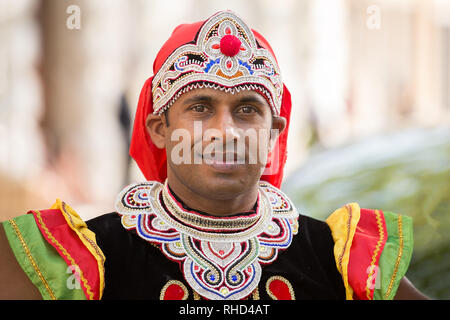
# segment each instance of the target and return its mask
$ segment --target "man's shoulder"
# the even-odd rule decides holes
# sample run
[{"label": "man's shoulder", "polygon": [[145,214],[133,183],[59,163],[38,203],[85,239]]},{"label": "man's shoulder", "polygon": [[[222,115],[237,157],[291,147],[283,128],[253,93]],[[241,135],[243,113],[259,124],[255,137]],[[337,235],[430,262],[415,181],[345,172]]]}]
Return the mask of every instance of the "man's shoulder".
[{"label": "man's shoulder", "polygon": [[299,212],[299,226],[300,230],[305,229],[305,228],[313,232],[318,232],[322,233],[324,232],[329,233],[330,229],[327,223],[324,221],[318,218],[313,217],[305,214],[300,214]]},{"label": "man's shoulder", "polygon": [[123,229],[121,222],[121,216],[116,212],[112,212],[108,213],[102,214],[86,221],[88,228],[96,234],[101,233],[108,233],[117,231]]},{"label": "man's shoulder", "polygon": [[294,241],[299,245],[303,247],[306,246],[313,248],[316,253],[320,252],[325,253],[333,249],[334,243],[329,225],[326,222],[314,217],[303,214],[299,214],[298,221],[299,226],[298,229],[298,234],[294,237]]},{"label": "man's shoulder", "polygon": [[90,219],[85,221],[88,224],[94,224],[112,222],[116,222],[116,221],[120,222],[120,215],[116,212],[111,212],[107,213],[101,214]]}]

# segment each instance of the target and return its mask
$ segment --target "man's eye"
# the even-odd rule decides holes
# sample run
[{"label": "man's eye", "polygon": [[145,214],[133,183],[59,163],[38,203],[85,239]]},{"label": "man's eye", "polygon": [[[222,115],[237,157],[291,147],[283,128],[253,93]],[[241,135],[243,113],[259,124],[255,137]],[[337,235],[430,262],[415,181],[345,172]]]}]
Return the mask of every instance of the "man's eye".
[{"label": "man's eye", "polygon": [[250,114],[251,113],[256,112],[255,108],[251,106],[243,106],[238,109],[238,113]]},{"label": "man's eye", "polygon": [[191,110],[195,112],[202,113],[208,111],[207,107],[203,105],[196,105],[192,107],[191,106]]}]

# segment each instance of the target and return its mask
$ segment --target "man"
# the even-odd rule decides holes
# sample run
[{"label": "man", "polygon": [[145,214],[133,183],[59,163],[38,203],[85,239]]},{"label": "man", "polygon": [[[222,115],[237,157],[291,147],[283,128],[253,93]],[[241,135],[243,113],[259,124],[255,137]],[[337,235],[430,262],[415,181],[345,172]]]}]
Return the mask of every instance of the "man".
[{"label": "man", "polygon": [[84,223],[70,206],[58,200],[49,210],[37,211],[4,222],[0,237],[0,270],[0,298],[89,299],[153,299],[172,300],[195,299],[225,300],[234,299],[268,299],[283,300],[306,299],[359,299],[426,298],[404,278],[412,253],[412,224],[410,218],[379,210],[362,209],[354,202],[331,213],[326,223],[299,214],[289,199],[279,189],[283,177],[291,104],[290,94],[282,82],[275,55],[267,41],[231,11],[217,13],[205,21],[178,26],[159,52],[154,63],[154,76],[146,81],[139,100],[130,151],[146,178],[146,182],[130,185],[121,191],[116,202],[116,212],[100,216]]}]

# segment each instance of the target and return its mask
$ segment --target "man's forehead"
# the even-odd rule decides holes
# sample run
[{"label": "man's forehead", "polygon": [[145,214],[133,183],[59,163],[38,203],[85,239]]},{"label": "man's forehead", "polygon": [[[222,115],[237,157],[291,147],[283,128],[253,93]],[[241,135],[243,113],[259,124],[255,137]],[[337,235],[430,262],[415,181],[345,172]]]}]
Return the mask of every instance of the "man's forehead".
[{"label": "man's forehead", "polygon": [[244,102],[251,102],[260,103],[266,105],[270,108],[269,104],[264,96],[257,91],[251,90],[231,91],[233,90],[227,91],[218,89],[210,88],[197,88],[182,94],[179,98],[180,103],[186,104],[188,103],[200,101],[205,102],[235,101]]}]

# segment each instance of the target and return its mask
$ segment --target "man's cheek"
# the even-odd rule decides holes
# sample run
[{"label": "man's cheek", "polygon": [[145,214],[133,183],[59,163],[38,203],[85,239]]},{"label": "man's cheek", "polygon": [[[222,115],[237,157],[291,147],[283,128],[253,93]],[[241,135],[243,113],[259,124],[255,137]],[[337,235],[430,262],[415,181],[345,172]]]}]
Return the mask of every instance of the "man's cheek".
[{"label": "man's cheek", "polygon": [[181,128],[172,131],[166,141],[166,151],[168,159],[170,162],[177,165],[182,164],[193,164],[193,157],[191,145],[192,145],[192,135],[187,129]]},{"label": "man's cheek", "polygon": [[257,160],[254,160],[255,165],[257,162],[258,164],[263,166],[266,164],[269,152],[270,152],[270,135],[266,129],[259,129],[258,132],[257,139],[257,143],[254,143],[255,147],[252,147],[251,143],[250,146],[249,150],[251,151],[252,157]]}]

